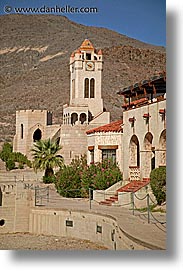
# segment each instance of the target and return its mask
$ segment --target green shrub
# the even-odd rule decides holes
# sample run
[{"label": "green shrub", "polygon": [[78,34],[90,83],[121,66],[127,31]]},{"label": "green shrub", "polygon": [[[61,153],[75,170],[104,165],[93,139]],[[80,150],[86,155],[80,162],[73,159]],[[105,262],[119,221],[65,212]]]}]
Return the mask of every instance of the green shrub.
[{"label": "green shrub", "polygon": [[104,190],[122,179],[122,175],[117,165],[110,160],[106,160],[101,163],[93,164],[89,166],[87,164],[86,157],[82,156],[79,160],[79,158],[73,160],[69,166],[64,165],[56,175],[56,187],[58,191],[62,196],[71,197],[88,197],[89,188],[96,189],[100,189]]},{"label": "green shrub", "polygon": [[5,162],[8,161],[9,157],[10,159],[12,154],[13,148],[11,144],[6,142],[6,144],[5,142],[2,148],[2,151],[0,153],[0,158],[3,159],[1,160]]},{"label": "green shrub", "polygon": [[43,182],[47,184],[51,183],[55,183],[56,178],[53,174],[53,176],[43,176]]},{"label": "green shrub", "polygon": [[9,143],[4,143],[2,150],[0,153],[0,158],[6,163],[6,167],[8,171],[9,170],[15,169],[15,165],[16,161],[18,164],[18,168],[23,169],[25,164],[26,166],[31,167],[32,165],[31,161],[27,159],[27,157],[23,154],[19,152],[13,152],[13,148],[11,144]]},{"label": "green shrub", "polygon": [[160,168],[155,168],[155,169],[151,171],[150,178],[150,185],[153,193],[156,198],[158,205],[160,205],[164,202],[166,201],[166,167],[158,167]]},{"label": "green shrub", "polygon": [[7,170],[11,170],[15,169],[15,163],[12,159],[8,159],[6,162],[6,168]]}]

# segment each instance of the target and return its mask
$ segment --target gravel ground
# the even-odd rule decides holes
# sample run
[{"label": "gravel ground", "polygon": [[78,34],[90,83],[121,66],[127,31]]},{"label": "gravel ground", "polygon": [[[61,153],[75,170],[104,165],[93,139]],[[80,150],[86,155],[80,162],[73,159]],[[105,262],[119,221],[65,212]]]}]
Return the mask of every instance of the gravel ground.
[{"label": "gravel ground", "polygon": [[104,247],[86,240],[82,240],[74,238],[70,238],[54,236],[36,235],[31,234],[27,233],[14,233],[12,234],[0,234],[0,250],[54,250],[104,250],[108,249]]}]

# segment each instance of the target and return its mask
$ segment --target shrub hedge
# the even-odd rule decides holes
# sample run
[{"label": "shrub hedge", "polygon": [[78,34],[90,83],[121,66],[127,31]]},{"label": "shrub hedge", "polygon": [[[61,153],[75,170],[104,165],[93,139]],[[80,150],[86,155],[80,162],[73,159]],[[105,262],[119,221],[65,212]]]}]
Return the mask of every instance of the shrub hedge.
[{"label": "shrub hedge", "polygon": [[109,160],[106,160],[101,163],[97,163],[89,165],[87,165],[86,156],[81,157],[73,160],[70,165],[66,165],[61,168],[59,172],[57,172],[56,177],[56,181],[55,185],[59,194],[63,196],[68,197],[88,197],[89,188],[105,190],[106,189],[118,181],[122,180],[122,175],[118,165]]},{"label": "shrub hedge", "polygon": [[160,205],[164,202],[166,201],[166,167],[160,167],[152,170],[150,176],[150,185],[153,193],[156,198],[158,205]]}]

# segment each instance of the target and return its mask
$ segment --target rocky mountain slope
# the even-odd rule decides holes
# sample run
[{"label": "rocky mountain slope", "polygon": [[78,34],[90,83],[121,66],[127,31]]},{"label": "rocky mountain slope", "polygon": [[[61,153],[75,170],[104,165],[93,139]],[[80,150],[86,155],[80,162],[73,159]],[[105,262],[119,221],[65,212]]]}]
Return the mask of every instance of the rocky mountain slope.
[{"label": "rocky mountain slope", "polygon": [[147,44],[104,28],[89,27],[75,23],[63,16],[47,15],[4,15],[0,17],[0,38],[1,36],[0,46],[0,141],[11,140],[15,132],[15,111],[21,109],[46,109],[53,111],[54,123],[62,123],[62,105],[69,102],[69,58],[72,51],[79,47],[85,38],[90,39],[96,48],[102,48],[104,57],[104,66],[102,88],[102,95],[104,99],[104,104],[107,110],[111,112],[111,120],[119,119],[122,114],[121,103],[122,105],[122,98],[116,94],[119,89],[149,77],[159,71],[165,70],[166,66],[166,57],[165,48]]}]

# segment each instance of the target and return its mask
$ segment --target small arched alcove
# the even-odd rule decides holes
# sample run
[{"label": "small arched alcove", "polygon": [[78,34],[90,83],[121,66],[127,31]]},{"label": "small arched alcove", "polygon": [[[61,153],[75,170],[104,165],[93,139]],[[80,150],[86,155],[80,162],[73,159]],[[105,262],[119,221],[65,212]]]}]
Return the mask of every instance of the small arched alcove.
[{"label": "small arched alcove", "polygon": [[130,166],[138,166],[139,168],[140,164],[140,156],[139,141],[136,135],[133,135],[130,141],[129,150],[130,148]]},{"label": "small arched alcove", "polygon": [[39,128],[36,130],[35,131],[33,135],[33,141],[35,142],[41,140],[42,134],[41,130]]}]

